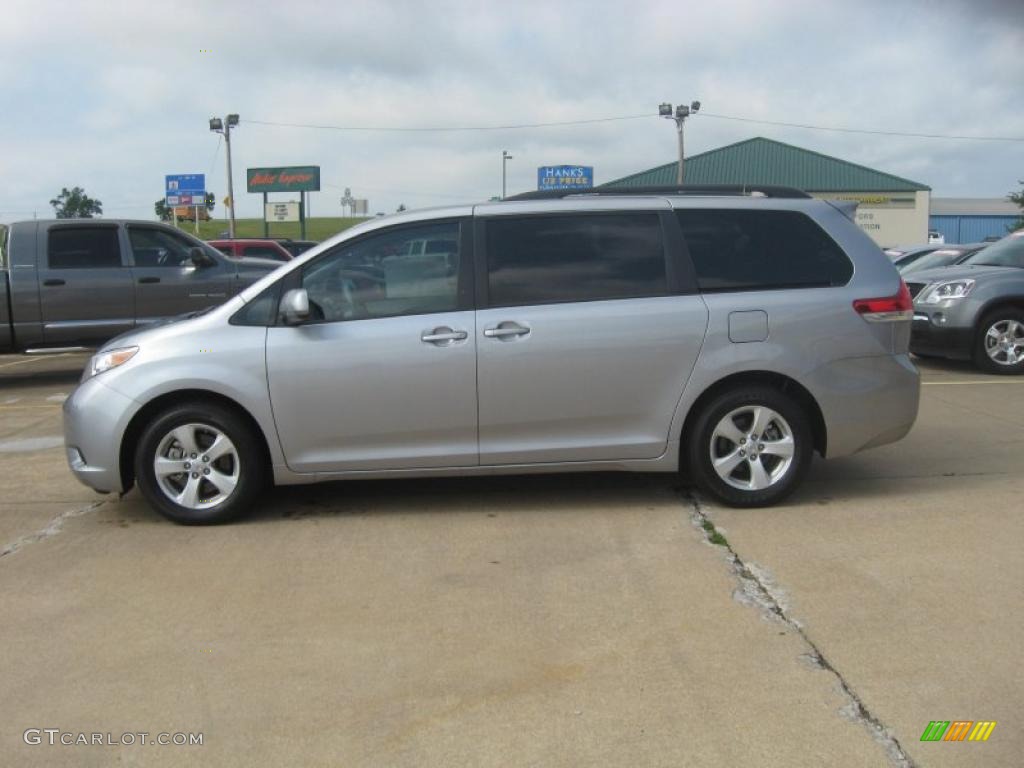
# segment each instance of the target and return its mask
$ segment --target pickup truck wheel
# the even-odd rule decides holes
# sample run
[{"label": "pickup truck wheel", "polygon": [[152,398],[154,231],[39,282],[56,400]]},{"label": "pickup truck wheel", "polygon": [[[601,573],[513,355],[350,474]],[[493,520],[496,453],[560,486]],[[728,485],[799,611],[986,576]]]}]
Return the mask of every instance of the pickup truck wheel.
[{"label": "pickup truck wheel", "polygon": [[210,524],[224,522],[244,512],[253,504],[263,485],[265,463],[260,447],[260,438],[246,421],[233,412],[216,404],[197,403],[176,406],[157,416],[142,433],[135,455],[135,473],[141,493],[158,512],[175,522],[183,524]]},{"label": "pickup truck wheel", "polygon": [[984,370],[991,373],[1009,375],[1024,373],[1024,312],[1013,307],[995,310],[984,317],[978,327],[973,354],[976,364]]},{"label": "pickup truck wheel", "polygon": [[810,463],[813,446],[811,431],[804,410],[792,399],[777,389],[765,386],[743,386],[723,392],[703,408],[689,434],[687,449],[691,476],[701,489],[717,500],[736,507],[756,507],[774,504],[789,495],[800,483]]}]

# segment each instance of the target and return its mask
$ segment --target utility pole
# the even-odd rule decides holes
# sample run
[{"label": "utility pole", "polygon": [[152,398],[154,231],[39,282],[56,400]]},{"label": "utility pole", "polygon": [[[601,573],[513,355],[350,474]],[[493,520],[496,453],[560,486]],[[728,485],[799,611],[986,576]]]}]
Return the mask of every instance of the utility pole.
[{"label": "utility pole", "polygon": [[506,198],[506,179],[507,175],[506,168],[508,160],[513,159],[513,156],[506,150],[502,150],[502,199]]},{"label": "utility pole", "polygon": [[230,239],[235,239],[235,200],[233,192],[233,183],[231,149],[231,128],[237,126],[239,122],[239,114],[228,114],[224,120],[213,118],[209,120],[210,131],[220,133],[224,136],[226,151],[228,198],[229,224],[229,235]]},{"label": "utility pole", "polygon": [[678,136],[678,160],[676,180],[677,185],[682,185],[684,181],[684,122],[687,117],[698,112],[702,103],[698,101],[694,101],[688,106],[683,104],[676,106],[674,113],[671,103],[663,103],[659,105],[659,116],[675,120]]}]

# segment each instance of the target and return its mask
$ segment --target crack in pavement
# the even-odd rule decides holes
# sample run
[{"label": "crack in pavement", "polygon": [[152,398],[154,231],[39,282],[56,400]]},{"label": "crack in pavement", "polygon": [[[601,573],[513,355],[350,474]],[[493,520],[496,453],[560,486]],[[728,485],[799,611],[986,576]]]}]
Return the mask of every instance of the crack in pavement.
[{"label": "crack in pavement", "polygon": [[838,711],[841,716],[862,724],[874,740],[884,748],[891,762],[899,768],[916,768],[916,764],[907,754],[898,740],[878,717],[872,713],[840,672],[825,656],[819,647],[808,635],[802,624],[790,615],[785,593],[774,583],[766,570],[752,563],[746,563],[718,531],[695,495],[684,490],[680,493],[691,507],[691,522],[701,533],[708,545],[723,548],[733,572],[740,584],[733,596],[738,602],[760,609],[764,615],[783,623],[799,636],[810,650],[799,657],[802,662],[831,673],[835,678],[847,703]]},{"label": "crack in pavement", "polygon": [[45,540],[58,534],[67,520],[84,515],[99,508],[106,502],[101,500],[73,509],[61,512],[52,519],[45,528],[24,535],[5,545],[0,548],[0,558],[13,554],[30,544]]}]

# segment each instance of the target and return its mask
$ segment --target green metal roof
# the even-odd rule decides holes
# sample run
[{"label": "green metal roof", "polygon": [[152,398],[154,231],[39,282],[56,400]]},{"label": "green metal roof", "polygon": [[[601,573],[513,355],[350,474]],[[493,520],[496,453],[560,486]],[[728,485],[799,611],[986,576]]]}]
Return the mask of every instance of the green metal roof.
[{"label": "green metal roof", "polygon": [[[761,137],[750,139],[686,158],[685,184],[774,185],[793,187],[809,192],[885,192],[931,190],[926,185],[809,150]],[[675,184],[678,162],[673,162],[605,183],[598,186],[654,186]]]}]

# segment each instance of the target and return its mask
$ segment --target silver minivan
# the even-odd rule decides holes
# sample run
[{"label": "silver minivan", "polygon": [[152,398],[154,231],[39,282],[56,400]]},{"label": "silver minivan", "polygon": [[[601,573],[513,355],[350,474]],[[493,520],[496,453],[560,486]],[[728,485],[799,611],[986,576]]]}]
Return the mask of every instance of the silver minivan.
[{"label": "silver minivan", "polygon": [[907,354],[913,306],[905,286],[887,257],[849,218],[850,211],[793,189],[680,188],[525,194],[501,202],[412,212],[367,221],[310,250],[215,309],[119,337],[97,352],[64,408],[67,458],[76,477],[99,492],[125,492],[136,483],[153,508],[181,524],[226,521],[253,506],[268,483],[291,484],[341,479],[610,470],[684,472],[708,495],[733,506],[762,506],[781,500],[801,483],[814,452],[832,458],[898,440],[910,430],[918,409],[919,377]]}]

